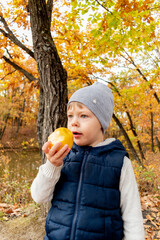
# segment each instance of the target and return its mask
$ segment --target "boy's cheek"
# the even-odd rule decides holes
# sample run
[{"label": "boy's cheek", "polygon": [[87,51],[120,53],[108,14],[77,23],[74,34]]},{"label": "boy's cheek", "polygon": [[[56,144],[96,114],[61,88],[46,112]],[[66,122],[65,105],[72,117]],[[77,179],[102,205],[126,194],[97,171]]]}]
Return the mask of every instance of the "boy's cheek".
[{"label": "boy's cheek", "polygon": [[69,121],[67,123],[67,127],[70,131],[71,129],[71,125]]}]

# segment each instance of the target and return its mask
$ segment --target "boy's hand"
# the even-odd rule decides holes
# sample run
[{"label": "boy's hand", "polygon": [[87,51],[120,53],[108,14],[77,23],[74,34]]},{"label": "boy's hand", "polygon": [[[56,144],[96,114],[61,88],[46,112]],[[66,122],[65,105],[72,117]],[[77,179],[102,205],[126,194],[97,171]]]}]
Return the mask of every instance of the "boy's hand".
[{"label": "boy's hand", "polygon": [[49,140],[48,142],[47,142],[43,145],[42,149],[46,155],[47,159],[54,165],[58,167],[59,166],[60,166],[63,164],[63,160],[67,154],[68,154],[71,149],[69,148],[67,144],[64,146],[58,151],[59,146],[60,148],[61,142],[59,142],[55,144],[54,145],[51,149],[49,148],[50,144]]}]

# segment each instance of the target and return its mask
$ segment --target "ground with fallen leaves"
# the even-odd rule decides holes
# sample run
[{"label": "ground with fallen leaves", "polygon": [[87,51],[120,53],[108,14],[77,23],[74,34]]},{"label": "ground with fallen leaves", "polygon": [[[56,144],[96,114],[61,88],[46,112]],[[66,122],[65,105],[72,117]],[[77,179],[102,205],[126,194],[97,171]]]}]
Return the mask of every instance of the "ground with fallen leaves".
[{"label": "ground with fallen leaves", "polygon": [[141,203],[143,215],[144,220],[144,224],[146,235],[146,240],[152,240],[160,239],[160,202],[159,195],[155,194],[156,195],[148,195],[141,197]]},{"label": "ground with fallen leaves", "polygon": [[[39,240],[43,239],[45,232],[44,233],[45,221],[45,217],[42,217],[41,212],[39,207],[33,205],[33,204],[24,209],[22,207],[5,204],[0,203],[0,212],[4,212],[3,219],[1,216],[0,227],[0,240],[6,240],[10,239],[15,240]],[[143,212],[145,232],[146,232],[145,240],[156,240],[160,239],[160,202],[159,195],[155,194],[156,195],[148,195],[141,197],[142,210]]]},{"label": "ground with fallen leaves", "polygon": [[141,204],[143,215],[144,220],[144,224],[146,236],[145,240],[159,240],[160,238],[160,185],[160,154],[159,152],[155,153],[150,152],[146,154],[146,162],[144,162],[144,166],[145,165],[147,170],[141,171],[137,174],[136,168],[133,162],[132,162],[136,177],[139,188],[141,199]]},{"label": "ground with fallen leaves", "polygon": [[1,204],[0,205],[0,209],[4,211],[5,215],[4,216],[4,220],[0,222],[0,239],[3,240],[42,240],[44,236],[45,232],[45,219],[46,218],[42,217],[40,209],[34,206],[30,205],[26,208],[25,209],[21,208],[19,208],[16,206],[9,206]]}]

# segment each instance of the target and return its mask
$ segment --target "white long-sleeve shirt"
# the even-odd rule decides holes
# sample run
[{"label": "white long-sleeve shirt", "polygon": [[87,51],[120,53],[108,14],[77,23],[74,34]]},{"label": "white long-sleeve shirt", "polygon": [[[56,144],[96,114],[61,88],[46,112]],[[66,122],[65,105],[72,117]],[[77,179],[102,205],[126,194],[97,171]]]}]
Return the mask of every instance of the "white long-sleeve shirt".
[{"label": "white long-sleeve shirt", "polygon": [[[137,185],[133,169],[129,158],[125,157],[124,156],[124,160],[121,172],[120,183],[121,202],[120,203],[122,215],[122,218],[124,222],[124,240],[145,240],[144,234],[143,219],[142,214],[139,194]],[[55,166],[47,160],[47,162],[40,166],[38,173],[31,186],[31,195],[35,202],[39,203],[43,203],[51,201],[53,197],[54,193],[55,186],[58,181],[60,177],[62,166],[58,167]],[[102,143],[96,146],[100,146],[108,144],[116,139],[110,138],[112,139],[107,139]]]}]

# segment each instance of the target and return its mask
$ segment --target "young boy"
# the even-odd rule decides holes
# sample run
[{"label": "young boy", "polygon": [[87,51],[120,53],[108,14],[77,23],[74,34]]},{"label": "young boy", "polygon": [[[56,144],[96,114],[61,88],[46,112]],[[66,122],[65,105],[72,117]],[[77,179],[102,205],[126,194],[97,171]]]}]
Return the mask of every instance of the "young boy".
[{"label": "young boy", "polygon": [[129,159],[127,153],[119,140],[113,138],[104,140],[104,134],[111,120],[113,111],[113,98],[111,90],[102,83],[94,83],[93,85],[80,89],[73,94],[69,100],[67,113],[68,117],[68,127],[72,132],[74,136],[74,144],[71,151],[66,144],[62,149],[57,152],[60,143],[55,144],[49,151],[49,142],[44,144],[43,149],[48,159],[46,163],[41,166],[38,173],[31,186],[31,193],[34,200],[38,203],[47,202],[52,200],[52,206],[48,214],[46,222],[46,233],[45,240],[140,240],[144,240],[144,234],[143,221],[138,190],[133,170]]}]

